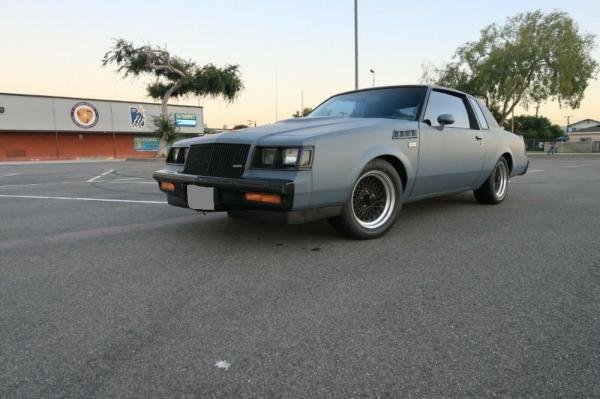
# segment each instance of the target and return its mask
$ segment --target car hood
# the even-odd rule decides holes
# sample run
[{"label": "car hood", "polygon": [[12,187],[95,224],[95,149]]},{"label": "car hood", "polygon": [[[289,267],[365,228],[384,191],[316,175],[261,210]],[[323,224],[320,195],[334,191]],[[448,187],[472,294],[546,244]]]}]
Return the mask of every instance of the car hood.
[{"label": "car hood", "polygon": [[325,134],[350,130],[383,127],[393,124],[395,127],[399,124],[405,123],[409,124],[414,122],[403,121],[379,118],[355,118],[333,117],[319,117],[317,118],[297,118],[280,121],[274,124],[251,128],[242,129],[230,132],[207,135],[178,142],[177,145],[190,145],[200,143],[218,142],[227,143],[252,143],[263,140],[272,139],[277,139],[295,141],[301,141]]}]

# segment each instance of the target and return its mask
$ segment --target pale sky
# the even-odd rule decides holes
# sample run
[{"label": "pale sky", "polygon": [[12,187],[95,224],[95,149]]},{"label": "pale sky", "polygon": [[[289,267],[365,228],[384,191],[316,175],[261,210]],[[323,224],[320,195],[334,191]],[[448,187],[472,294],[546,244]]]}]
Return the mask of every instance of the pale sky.
[{"label": "pale sky", "polygon": [[[300,107],[302,90],[305,106],[315,106],[330,95],[354,88],[353,0],[332,0],[176,1],[38,1],[3,1],[0,14],[0,92],[6,92],[141,101],[147,101],[143,79],[122,79],[110,68],[101,68],[100,59],[116,37],[143,43],[166,45],[173,53],[203,64],[211,62],[218,65],[230,63],[240,65],[245,89],[234,103],[208,99],[181,100],[182,104],[202,104],[205,120],[210,128],[256,120],[259,124],[272,123],[276,118],[275,84],[277,75],[277,117],[284,120]],[[359,58],[361,87],[371,87],[371,68],[376,71],[376,85],[388,85],[417,83],[424,63],[440,64],[449,60],[457,47],[468,41],[477,40],[480,29],[493,22],[503,22],[507,16],[534,9],[567,11],[578,23],[582,31],[600,36],[600,1],[563,0],[441,1],[359,0]],[[560,109],[555,103],[541,106],[540,114],[550,117],[554,123],[565,125],[564,115],[573,115],[572,121],[587,118],[600,119],[600,81],[596,80],[588,88],[581,108],[576,110]],[[600,62],[600,49],[595,48],[593,57]]]}]

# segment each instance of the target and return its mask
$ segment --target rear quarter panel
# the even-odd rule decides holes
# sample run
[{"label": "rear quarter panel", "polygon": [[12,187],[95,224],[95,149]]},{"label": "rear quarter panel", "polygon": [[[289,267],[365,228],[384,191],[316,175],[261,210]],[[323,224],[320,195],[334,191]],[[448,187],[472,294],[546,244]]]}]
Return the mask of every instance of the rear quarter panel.
[{"label": "rear quarter panel", "polygon": [[497,162],[505,154],[509,154],[512,165],[511,175],[519,174],[526,168],[527,158],[525,152],[525,146],[523,141],[520,136],[514,134],[503,130],[490,130],[484,132],[484,158],[483,169],[476,185],[478,188],[488,178]]}]

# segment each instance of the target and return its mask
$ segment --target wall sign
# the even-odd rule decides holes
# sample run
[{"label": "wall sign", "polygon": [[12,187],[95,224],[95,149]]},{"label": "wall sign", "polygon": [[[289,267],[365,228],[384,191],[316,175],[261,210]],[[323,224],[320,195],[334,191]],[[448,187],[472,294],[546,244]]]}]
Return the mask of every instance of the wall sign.
[{"label": "wall sign", "polygon": [[142,105],[140,105],[136,107],[133,106],[129,108],[130,112],[130,115],[131,127],[135,129],[143,128],[145,125],[145,111]]},{"label": "wall sign", "polygon": [[97,110],[91,103],[85,102],[78,102],[72,107],[71,112],[71,118],[74,124],[81,128],[88,129],[94,127],[97,123],[99,119],[99,114]]},{"label": "wall sign", "polygon": [[158,137],[134,137],[134,151],[152,151],[154,152],[159,150],[159,143],[160,141]]},{"label": "wall sign", "polygon": [[178,126],[194,127],[197,126],[197,119],[196,114],[190,113],[175,113],[175,124]]}]

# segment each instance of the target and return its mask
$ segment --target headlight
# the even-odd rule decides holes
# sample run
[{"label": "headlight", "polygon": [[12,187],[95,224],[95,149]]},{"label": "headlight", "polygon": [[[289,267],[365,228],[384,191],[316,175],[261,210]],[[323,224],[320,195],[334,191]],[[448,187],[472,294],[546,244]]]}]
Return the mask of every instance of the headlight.
[{"label": "headlight", "polygon": [[313,147],[288,147],[284,148],[278,147],[256,147],[253,158],[252,167],[262,169],[306,169],[311,167],[312,163],[312,157]]},{"label": "headlight", "polygon": [[286,148],[288,149],[283,149],[282,154],[283,154],[282,161],[283,166],[287,167],[291,167],[296,166],[298,159],[299,149],[297,148]]},{"label": "headlight", "polygon": [[267,166],[272,166],[275,162],[278,150],[275,148],[263,148],[261,153],[261,157],[262,165]]},{"label": "headlight", "polygon": [[179,164],[184,164],[186,159],[189,148],[190,147],[172,147],[169,152],[167,158],[166,162],[168,163]]}]

